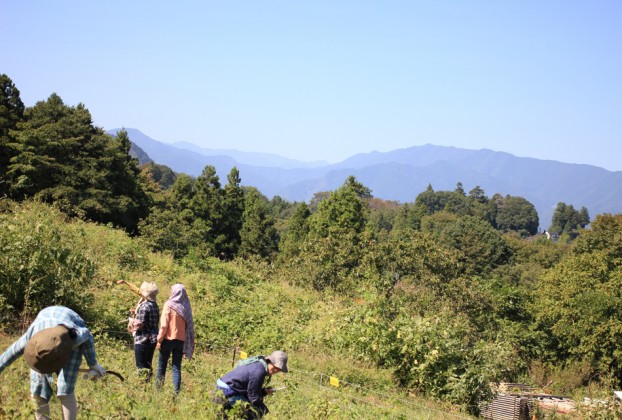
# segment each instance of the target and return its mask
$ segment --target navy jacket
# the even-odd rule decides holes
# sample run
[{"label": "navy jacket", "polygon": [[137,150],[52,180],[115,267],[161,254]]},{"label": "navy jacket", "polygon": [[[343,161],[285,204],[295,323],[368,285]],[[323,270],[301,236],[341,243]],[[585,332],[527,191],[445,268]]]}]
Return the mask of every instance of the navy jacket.
[{"label": "navy jacket", "polygon": [[222,377],[221,380],[224,382],[238,395],[246,396],[251,403],[255,404],[263,401],[264,394],[263,387],[264,380],[268,373],[260,361],[250,364],[239,366]]}]

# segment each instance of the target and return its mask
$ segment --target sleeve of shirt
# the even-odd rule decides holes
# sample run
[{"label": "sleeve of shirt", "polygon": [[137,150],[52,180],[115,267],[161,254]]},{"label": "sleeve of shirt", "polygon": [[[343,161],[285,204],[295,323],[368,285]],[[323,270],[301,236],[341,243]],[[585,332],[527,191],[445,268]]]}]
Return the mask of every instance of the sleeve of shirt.
[{"label": "sleeve of shirt", "polygon": [[160,318],[160,327],[157,338],[157,342],[161,343],[168,330],[169,320],[170,307],[169,306],[165,304]]},{"label": "sleeve of shirt", "polygon": [[10,346],[0,357],[0,374],[3,371],[18,358],[22,355],[26,346],[28,342],[28,332]]},{"label": "sleeve of shirt", "polygon": [[[264,393],[262,388],[265,376],[261,374],[257,371],[252,371],[249,379],[247,389],[247,394],[249,401],[253,404],[264,401],[263,400]],[[263,366],[260,367],[263,369]]]},{"label": "sleeve of shirt", "polygon": [[136,313],[136,314],[135,318],[141,322],[144,323],[146,319],[148,305],[144,304],[140,305]]},{"label": "sleeve of shirt", "polygon": [[135,320],[132,326],[132,330],[134,331],[138,331],[142,329],[145,324],[149,314],[148,308],[149,310],[149,308],[148,304],[144,304],[140,305],[136,313],[136,315],[134,319]]},{"label": "sleeve of shirt", "polygon": [[97,362],[93,336],[88,329],[84,328],[80,328],[78,333],[78,337],[79,346],[84,356],[89,367],[97,364]]}]

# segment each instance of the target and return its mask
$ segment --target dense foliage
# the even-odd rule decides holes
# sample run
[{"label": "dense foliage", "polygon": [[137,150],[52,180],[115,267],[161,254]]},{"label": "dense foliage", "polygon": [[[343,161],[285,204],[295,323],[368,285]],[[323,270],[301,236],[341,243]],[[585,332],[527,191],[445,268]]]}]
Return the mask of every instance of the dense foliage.
[{"label": "dense foliage", "polygon": [[[19,200],[33,198],[54,204],[70,215],[83,216],[97,222],[110,223],[134,231],[140,218],[146,216],[149,208],[149,199],[140,181],[137,162],[129,156],[130,142],[125,131],[119,132],[116,138],[109,137],[101,128],[93,127],[90,112],[81,103],[75,107],[66,106],[58,95],[52,94],[47,100],[38,102],[35,106],[26,108],[21,119],[15,123],[11,118],[0,120],[6,125],[0,128],[0,132],[9,132],[2,144],[2,155],[7,156],[8,160],[2,171],[3,181],[9,197]],[[8,99],[0,98],[3,103]]]}]

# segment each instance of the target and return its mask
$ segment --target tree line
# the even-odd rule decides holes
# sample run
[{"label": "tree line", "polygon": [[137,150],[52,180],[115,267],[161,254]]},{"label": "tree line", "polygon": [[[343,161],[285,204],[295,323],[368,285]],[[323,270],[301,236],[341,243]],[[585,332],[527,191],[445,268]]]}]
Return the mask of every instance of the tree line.
[{"label": "tree line", "polygon": [[[53,204],[68,214],[101,223],[110,223],[142,237],[157,251],[167,251],[181,257],[191,250],[227,259],[252,255],[274,261],[280,249],[287,255],[292,252],[293,242],[303,239],[297,225],[288,233],[290,222],[301,223],[298,219],[290,220],[290,216],[303,217],[305,203],[290,203],[277,196],[270,200],[253,187],[241,187],[240,172],[233,166],[223,187],[214,166],[207,166],[197,178],[175,173],[165,166],[151,163],[139,168],[137,161],[128,154],[132,143],[123,129],[113,137],[93,125],[91,116],[85,105],[67,106],[57,94],[26,108],[21,100],[19,91],[7,75],[0,75],[0,195],[19,201],[30,198]],[[485,221],[493,228],[503,232],[516,231],[523,236],[534,235],[540,225],[534,205],[522,197],[503,196],[498,193],[489,198],[478,185],[466,194],[459,181],[454,191],[435,191],[431,185],[416,197],[414,203],[399,204],[372,198],[371,191],[351,177],[344,182],[344,188],[351,191],[361,203],[352,204],[354,199],[344,192],[320,192],[311,200],[309,212],[321,211],[312,219],[328,218],[315,224],[324,236],[329,225],[345,222],[333,217],[339,206],[351,207],[351,216],[359,221],[355,231],[368,221],[371,229],[379,233],[407,228],[420,229],[423,217],[443,213],[425,221],[429,224],[442,224],[446,215],[469,216]],[[586,208],[576,211],[571,205],[559,203],[555,211],[550,230],[569,235],[590,223]],[[333,211],[318,207],[328,197],[333,202],[350,200],[350,205],[333,203]]]}]

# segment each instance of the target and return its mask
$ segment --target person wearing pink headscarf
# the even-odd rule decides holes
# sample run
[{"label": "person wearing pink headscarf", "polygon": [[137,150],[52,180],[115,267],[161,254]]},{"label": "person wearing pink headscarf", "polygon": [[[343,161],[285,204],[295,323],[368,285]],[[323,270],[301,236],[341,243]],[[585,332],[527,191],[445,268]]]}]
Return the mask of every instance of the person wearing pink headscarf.
[{"label": "person wearing pink headscarf", "polygon": [[182,284],[174,284],[171,289],[171,295],[164,305],[160,320],[160,327],[157,339],[157,348],[160,350],[159,355],[156,384],[160,386],[163,384],[166,372],[169,357],[172,355],[172,377],[175,393],[179,393],[181,382],[181,366],[183,355],[189,360],[191,359],[194,351],[195,343],[195,335],[192,311],[189,299],[186,290]]}]

